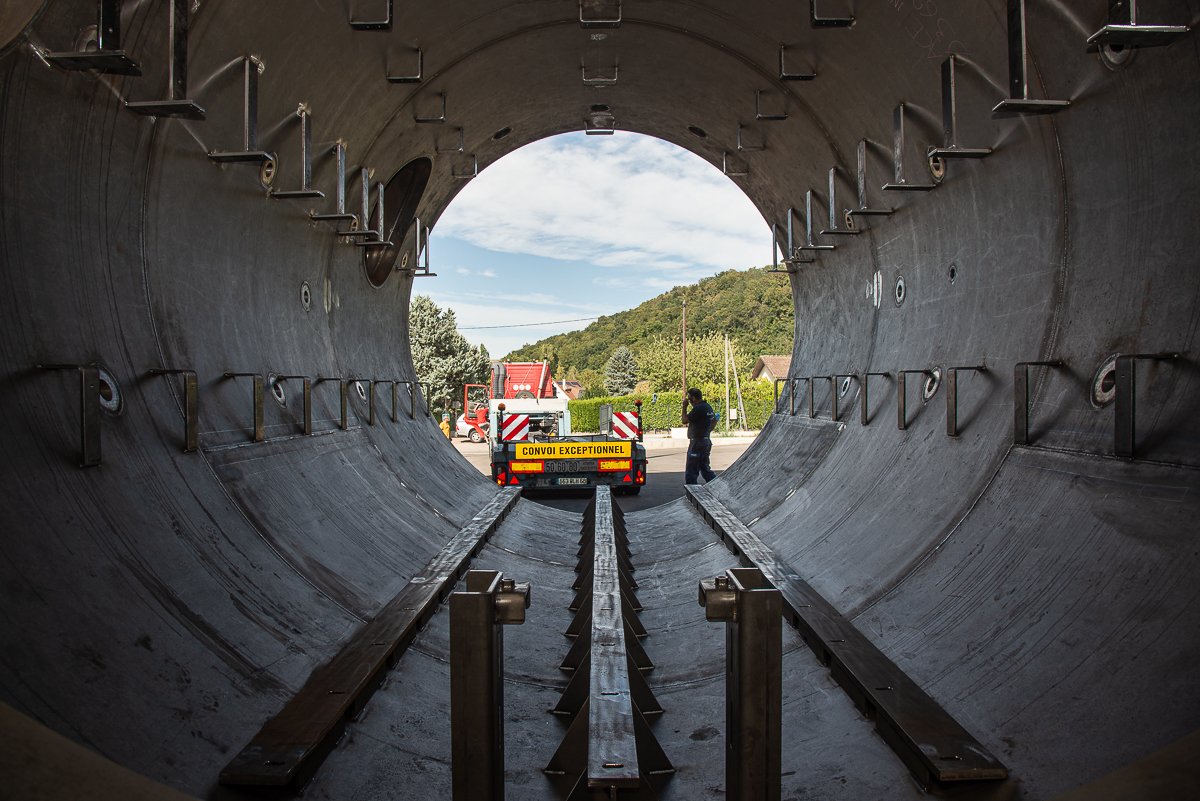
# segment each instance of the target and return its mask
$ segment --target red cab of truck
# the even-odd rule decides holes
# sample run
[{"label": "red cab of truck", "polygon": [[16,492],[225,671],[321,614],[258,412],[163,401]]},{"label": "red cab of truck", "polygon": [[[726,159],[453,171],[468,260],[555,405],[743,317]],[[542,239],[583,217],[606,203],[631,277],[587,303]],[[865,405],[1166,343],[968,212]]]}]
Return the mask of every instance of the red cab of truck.
[{"label": "red cab of truck", "polygon": [[520,398],[553,399],[555,395],[551,373],[547,362],[507,362],[493,361],[491,365],[492,381],[491,387],[493,399],[511,399]]}]

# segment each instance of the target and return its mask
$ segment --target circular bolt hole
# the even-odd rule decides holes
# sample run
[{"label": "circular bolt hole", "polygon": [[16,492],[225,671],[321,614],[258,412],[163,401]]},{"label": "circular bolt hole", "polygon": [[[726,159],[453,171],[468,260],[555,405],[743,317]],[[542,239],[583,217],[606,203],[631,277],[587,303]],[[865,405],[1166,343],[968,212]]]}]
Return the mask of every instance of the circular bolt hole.
[{"label": "circular bolt hole", "polygon": [[301,301],[304,309],[307,312],[311,310],[312,300],[311,290],[308,282],[303,282],[301,289]]},{"label": "circular bolt hole", "polygon": [[1137,52],[1137,48],[1127,48],[1121,45],[1102,45],[1099,52],[1100,58],[1105,67],[1113,71],[1121,71],[1131,64]]},{"label": "circular bolt hole", "polygon": [[897,307],[902,305],[906,296],[906,286],[904,276],[898,276],[895,286],[894,294]]},{"label": "circular bolt hole", "polygon": [[1092,382],[1091,401],[1094,407],[1099,408],[1112,403],[1116,394],[1115,386],[1116,370],[1116,353],[1102,363],[1096,372]]},{"label": "circular bolt hole", "polygon": [[287,408],[287,399],[285,390],[283,384],[275,373],[268,374],[268,383],[272,396],[281,407]]},{"label": "circular bolt hole", "polygon": [[929,170],[935,182],[940,183],[945,176],[946,169],[945,160],[938,156],[930,155],[928,159]]},{"label": "circular bolt hole", "polygon": [[839,396],[845,396],[849,390],[851,385],[851,378],[848,376],[842,379],[840,386],[839,392]]},{"label": "circular bolt hole", "polygon": [[363,401],[367,401],[367,394],[364,386],[365,382],[357,381],[359,382],[355,382],[355,388],[358,394]]},{"label": "circular bolt hole", "polygon": [[400,260],[398,269],[403,270],[407,268],[409,257],[409,252],[405,251],[402,255]]},{"label": "circular bolt hole", "polygon": [[112,415],[119,415],[123,410],[123,400],[118,383],[111,373],[105,367],[99,367],[98,393],[102,410]]},{"label": "circular bolt hole", "polygon": [[856,226],[855,217],[848,208],[844,213],[844,221],[845,225],[848,230],[855,230]]},{"label": "circular bolt hole", "polygon": [[949,281],[953,284],[956,280],[958,272],[956,266],[952,264],[949,268],[948,273]]},{"label": "circular bolt hole", "polygon": [[931,375],[927,377],[923,387],[923,398],[927,401],[935,395],[940,385],[940,380],[942,374],[940,368],[934,368]]},{"label": "circular bolt hole", "polygon": [[272,155],[272,157],[263,162],[260,173],[260,180],[264,187],[270,187],[273,183],[277,170],[276,158]]},{"label": "circular bolt hole", "polygon": [[704,130],[697,126],[693,125],[689,125],[687,128],[689,132],[696,136],[700,138],[707,138],[707,134]]},{"label": "circular bolt hole", "polygon": [[512,132],[513,129],[510,127],[506,127],[501,129],[494,133],[492,137],[494,140],[498,140],[502,139]]}]

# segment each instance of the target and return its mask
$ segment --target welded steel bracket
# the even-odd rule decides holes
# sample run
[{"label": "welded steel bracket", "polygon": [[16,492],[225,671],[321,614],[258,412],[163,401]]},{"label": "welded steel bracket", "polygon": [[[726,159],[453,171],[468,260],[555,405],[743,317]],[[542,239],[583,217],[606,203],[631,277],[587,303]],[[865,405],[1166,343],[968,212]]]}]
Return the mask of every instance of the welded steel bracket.
[{"label": "welded steel bracket", "polygon": [[254,380],[252,385],[253,399],[253,426],[252,441],[257,443],[265,440],[264,425],[264,404],[265,388],[264,379],[262,373],[238,372],[226,372],[223,377],[227,379],[234,379],[238,377],[250,377]]},{"label": "welded steel bracket", "polygon": [[147,371],[151,375],[184,375],[184,444],[183,449],[185,453],[199,451],[199,434],[198,413],[199,409],[198,394],[198,379],[196,371],[189,369],[178,369],[157,368]]},{"label": "welded steel bracket", "polygon": [[465,136],[463,127],[456,128],[458,135],[458,145],[445,148],[441,147],[437,142],[436,137],[434,143],[434,149],[436,153],[465,153]]},{"label": "welded steel bracket", "polygon": [[[736,517],[709,493],[707,487],[688,486],[684,488],[691,504],[744,565],[759,569],[765,583],[781,592],[782,616],[794,627],[863,715],[874,721],[878,733],[926,790],[934,783],[1006,779],[1008,769],[858,629]],[[776,781],[780,771],[774,770],[772,780]]]},{"label": "welded steel bracket", "polygon": [[581,64],[581,73],[582,81],[585,85],[596,86],[604,86],[617,84],[619,76],[619,65],[614,65],[610,76],[602,74],[599,67],[589,78],[587,67]]},{"label": "welded steel bracket", "polygon": [[951,367],[946,370],[947,385],[946,390],[946,432],[949,437],[959,437],[957,393],[957,375],[959,371],[972,371],[978,373],[988,373],[988,368],[984,365],[974,366]]},{"label": "welded steel bracket", "polygon": [[762,90],[756,90],[756,108],[755,119],[761,121],[784,121],[789,117],[786,111],[781,114],[763,114],[761,107],[761,98]]},{"label": "welded steel bracket", "polygon": [[355,385],[356,390],[361,389],[360,384],[366,384],[366,390],[362,392],[366,397],[368,405],[368,425],[373,426],[375,423],[375,379],[355,378],[347,378],[347,382]]},{"label": "welded steel bracket", "polygon": [[1017,363],[1014,367],[1014,445],[1029,445],[1029,398],[1028,387],[1030,366],[1062,367],[1065,363],[1061,360],[1035,361]]},{"label": "welded steel bracket", "polygon": [[302,375],[289,375],[285,376],[277,376],[275,381],[298,380],[302,381],[302,411],[303,415],[302,428],[302,433],[307,436],[312,434],[312,381],[311,377]]},{"label": "welded steel bracket", "polygon": [[898,191],[928,191],[935,188],[935,184],[913,184],[906,181],[904,174],[905,126],[905,103],[900,103],[894,111],[893,119],[894,123],[893,157],[894,161],[894,182],[883,185],[883,190]]},{"label": "welded steel bracket", "polygon": [[393,26],[394,10],[394,0],[386,0],[386,13],[384,19],[375,21],[356,21],[350,18],[349,23],[352,29],[366,31],[391,31]]},{"label": "welded steel bracket", "polygon": [[867,160],[866,147],[869,140],[861,139],[857,147],[857,184],[859,208],[850,210],[849,215],[854,216],[883,216],[890,215],[894,211],[891,207],[883,208],[869,208],[867,201]]},{"label": "welded steel bracket", "polygon": [[418,116],[414,109],[414,121],[419,124],[440,124],[446,122],[446,97],[445,93],[438,93],[440,99],[441,107],[440,115],[435,117],[426,117]]},{"label": "welded steel bracket", "polygon": [[993,113],[1028,115],[1056,113],[1070,106],[1069,100],[1037,100],[1029,97],[1025,0],[1007,0],[1007,11],[1009,76],[1009,98],[1003,101],[993,108]]},{"label": "welded steel bracket", "polygon": [[742,137],[743,126],[738,122],[737,129],[736,142],[738,151],[748,151],[752,152],[757,151],[765,151],[767,148],[765,141],[765,139],[761,145],[748,145],[743,142]]},{"label": "welded steel bracket", "polygon": [[819,17],[816,5],[817,0],[810,0],[810,18],[812,27],[849,27],[853,25],[855,21],[854,16],[844,17]]},{"label": "welded steel bracket", "polygon": [[827,245],[813,244],[813,198],[814,194],[812,190],[807,190],[805,202],[805,244],[793,246],[793,236],[792,223],[795,211],[789,208],[788,223],[788,237],[789,251],[798,252],[833,250],[837,247],[833,245]]},{"label": "welded steel bracket", "polygon": [[1115,390],[1114,451],[1117,456],[1131,458],[1135,457],[1136,441],[1136,360],[1166,361],[1179,359],[1179,353],[1164,352],[1149,354],[1133,354],[1119,355],[1116,360],[1115,369]]},{"label": "welded steel bracket", "polygon": [[779,79],[782,81],[802,81],[813,80],[817,76],[816,72],[806,73],[788,73],[785,63],[785,57],[786,45],[781,45],[779,61],[780,65],[780,74]]},{"label": "welded steel bracket", "polygon": [[262,68],[262,63],[250,56],[243,57],[244,66],[243,151],[211,151],[208,155],[211,160],[220,163],[261,163],[273,160],[272,155],[258,149],[258,78]]},{"label": "welded steel bracket", "polygon": [[615,116],[607,112],[596,112],[584,118],[584,131],[586,135],[611,135],[615,133],[616,127],[616,123]]},{"label": "welded steel bracket", "polygon": [[120,13],[123,0],[98,0],[97,38],[95,50],[72,51],[45,53],[42,57],[53,66],[73,71],[95,70],[107,73],[140,77],[141,73],[138,63],[131,59],[121,45]]},{"label": "welded steel bracket", "polygon": [[324,192],[312,189],[312,125],[311,116],[302,104],[296,112],[301,124],[301,188],[297,190],[271,191],[271,197],[287,199],[324,198]]},{"label": "welded steel bracket", "polygon": [[868,388],[870,377],[881,377],[890,378],[891,374],[887,372],[865,372],[860,384],[861,388],[860,425],[867,426],[870,420],[869,415]]},{"label": "welded steel bracket", "polygon": [[310,219],[314,221],[357,221],[357,215],[345,213],[345,147],[343,143],[339,142],[334,145],[333,152],[335,156],[336,166],[335,214],[310,214]]},{"label": "welded steel bracket", "polygon": [[449,601],[452,768],[452,801],[504,801],[504,716],[503,625],[523,625],[530,602],[530,586],[504,578],[501,572],[492,570],[470,570],[465,574],[463,590],[451,593]]},{"label": "welded steel bracket", "polygon": [[343,734],[347,721],[360,713],[417,634],[428,623],[481,548],[488,541],[520,497],[520,487],[500,488],[494,497],[380,611],[345,641],[340,651],[330,661],[315,669],[297,694],[242,749],[220,773],[220,784],[239,786],[292,786],[293,790],[302,789]]},{"label": "welded steel bracket", "polygon": [[316,383],[327,382],[337,382],[339,386],[339,416],[338,423],[341,430],[348,430],[348,383],[347,379],[339,377],[327,377],[317,376]]},{"label": "welded steel bracket", "polygon": [[125,107],[131,112],[145,116],[182,118],[199,121],[205,121],[205,110],[187,97],[187,43],[191,0],[170,0],[171,6],[169,17],[169,44],[168,99],[157,101],[125,101]]},{"label": "welded steel bracket", "polygon": [[417,70],[415,75],[395,76],[391,75],[390,71],[385,74],[386,80],[390,83],[398,83],[402,84],[413,83],[420,83],[423,79],[423,51],[420,47],[416,48],[417,56]]},{"label": "welded steel bracket", "polygon": [[[829,228],[819,232],[823,235],[858,235],[862,231],[853,227],[853,219],[848,210],[842,215],[838,214],[836,198],[836,176],[837,170],[836,166],[829,169],[828,176],[828,198]],[[841,215],[848,227],[840,229],[838,219]]]},{"label": "welded steel bracket", "polygon": [[385,238],[385,189],[383,183],[377,183],[376,188],[377,199],[376,204],[377,219],[376,228],[366,228],[372,215],[370,205],[370,170],[364,166],[360,171],[361,185],[361,216],[359,220],[359,230],[337,230],[337,236],[352,240],[364,237],[361,241],[354,241],[353,244],[359,247],[390,247],[394,244]]},{"label": "welded steel bracket", "polygon": [[80,378],[80,467],[98,466],[101,462],[101,416],[99,366],[94,364],[38,364],[35,369],[49,371],[78,370]]},{"label": "welded steel bracket", "polygon": [[781,795],[782,721],[782,595],[757,567],[729,568],[724,576],[699,581],[699,606],[704,607],[706,621],[726,623],[726,764],[725,797],[732,800],[779,799]]},{"label": "welded steel bracket", "polygon": [[780,263],[778,258],[780,249],[777,224],[772,222],[771,226],[773,246],[772,261],[772,268],[766,272],[788,274],[797,271],[797,265],[815,261],[812,257],[798,258],[789,244],[783,262],[785,269],[779,270]]},{"label": "welded steel bracket", "polygon": [[[1135,48],[1165,46],[1170,44],[1187,34],[1191,30],[1187,25],[1178,26],[1142,25],[1138,23],[1137,0],[1109,0],[1109,23],[1087,39],[1089,53],[1102,46]],[[1129,24],[1112,23],[1120,15],[1126,3],[1128,3]]]},{"label": "welded steel bracket", "polygon": [[899,430],[905,430],[907,427],[906,404],[906,376],[909,374],[918,374],[932,377],[934,373],[930,370],[897,370],[897,425]]},{"label": "welded steel bracket", "polygon": [[838,379],[843,378],[848,378],[856,382],[858,378],[856,374],[835,374],[831,376],[832,382],[831,418],[834,422],[838,422],[838,404],[839,390]]},{"label": "welded steel bracket", "polygon": [[575,583],[578,593],[572,605],[578,610],[566,634],[576,639],[561,668],[573,675],[553,713],[573,718],[566,735],[544,771],[563,796],[581,799],[595,797],[654,799],[656,784],[675,771],[647,724],[644,716],[663,712],[640,673],[652,667],[637,639],[647,635],[630,601],[633,587],[627,535],[622,512],[612,500],[611,488],[601,485],[585,512],[577,565],[580,575]]},{"label": "welded steel bracket", "polygon": [[722,158],[722,170],[724,175],[732,177],[736,177],[745,176],[749,174],[748,166],[740,170],[730,170],[728,164],[728,154],[723,151]]},{"label": "welded steel bracket", "polygon": [[473,164],[473,168],[471,172],[467,173],[467,172],[460,173],[455,170],[453,166],[451,168],[451,177],[458,179],[470,179],[476,177],[478,174],[478,161],[476,153],[471,155]]},{"label": "welded steel bracket", "polygon": [[[622,0],[578,0],[579,22],[582,28],[618,28],[622,20],[623,10]],[[592,9],[617,7],[616,17],[609,16],[605,17],[601,16],[591,17],[585,16],[585,6]]]},{"label": "welded steel bracket", "polygon": [[809,419],[816,419],[815,404],[815,384],[816,380],[829,381],[831,386],[834,386],[834,380],[832,376],[812,376],[808,378]]},{"label": "welded steel bracket", "polygon": [[943,63],[941,69],[943,130],[943,147],[929,147],[927,154],[933,168],[934,159],[965,158],[980,159],[992,154],[992,148],[961,148],[957,142],[956,71],[956,55],[951,55]]},{"label": "welded steel bracket", "polygon": [[810,402],[811,400],[811,386],[812,382],[811,378],[797,377],[788,379],[790,382],[789,390],[790,400],[790,416],[796,416],[795,391],[795,382],[808,382],[810,387]]}]

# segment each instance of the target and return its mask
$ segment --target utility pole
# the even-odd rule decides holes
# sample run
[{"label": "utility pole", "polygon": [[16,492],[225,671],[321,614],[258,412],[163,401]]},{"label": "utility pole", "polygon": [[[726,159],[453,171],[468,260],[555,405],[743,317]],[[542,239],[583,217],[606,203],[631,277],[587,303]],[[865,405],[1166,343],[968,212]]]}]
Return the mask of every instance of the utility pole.
[{"label": "utility pole", "polygon": [[686,363],[687,353],[686,322],[686,296],[683,300],[682,327],[682,342],[683,346],[682,359],[682,373],[683,389],[685,396],[688,388],[687,383],[687,361]]},{"label": "utility pole", "polygon": [[723,354],[724,358],[725,376],[725,407],[726,411],[725,420],[725,428],[727,435],[729,431],[729,351],[729,344],[728,335],[725,333],[725,349]]}]

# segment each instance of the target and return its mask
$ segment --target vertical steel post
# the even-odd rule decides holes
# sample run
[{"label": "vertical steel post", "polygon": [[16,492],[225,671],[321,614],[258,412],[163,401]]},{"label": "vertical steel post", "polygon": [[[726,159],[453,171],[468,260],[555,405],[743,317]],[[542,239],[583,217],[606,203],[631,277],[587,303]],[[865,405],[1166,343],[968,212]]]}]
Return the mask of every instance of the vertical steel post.
[{"label": "vertical steel post", "polygon": [[503,625],[518,625],[524,622],[530,596],[528,584],[517,585],[512,579],[505,579],[499,571],[471,570],[465,576],[465,591],[451,593],[450,602],[451,732],[452,736],[452,798],[456,801],[504,801]]},{"label": "vertical steel post", "polygon": [[730,801],[777,801],[781,798],[782,638],[782,595],[757,568],[732,568],[723,576],[700,582],[699,603],[705,607],[708,622],[726,622],[726,798]]}]

